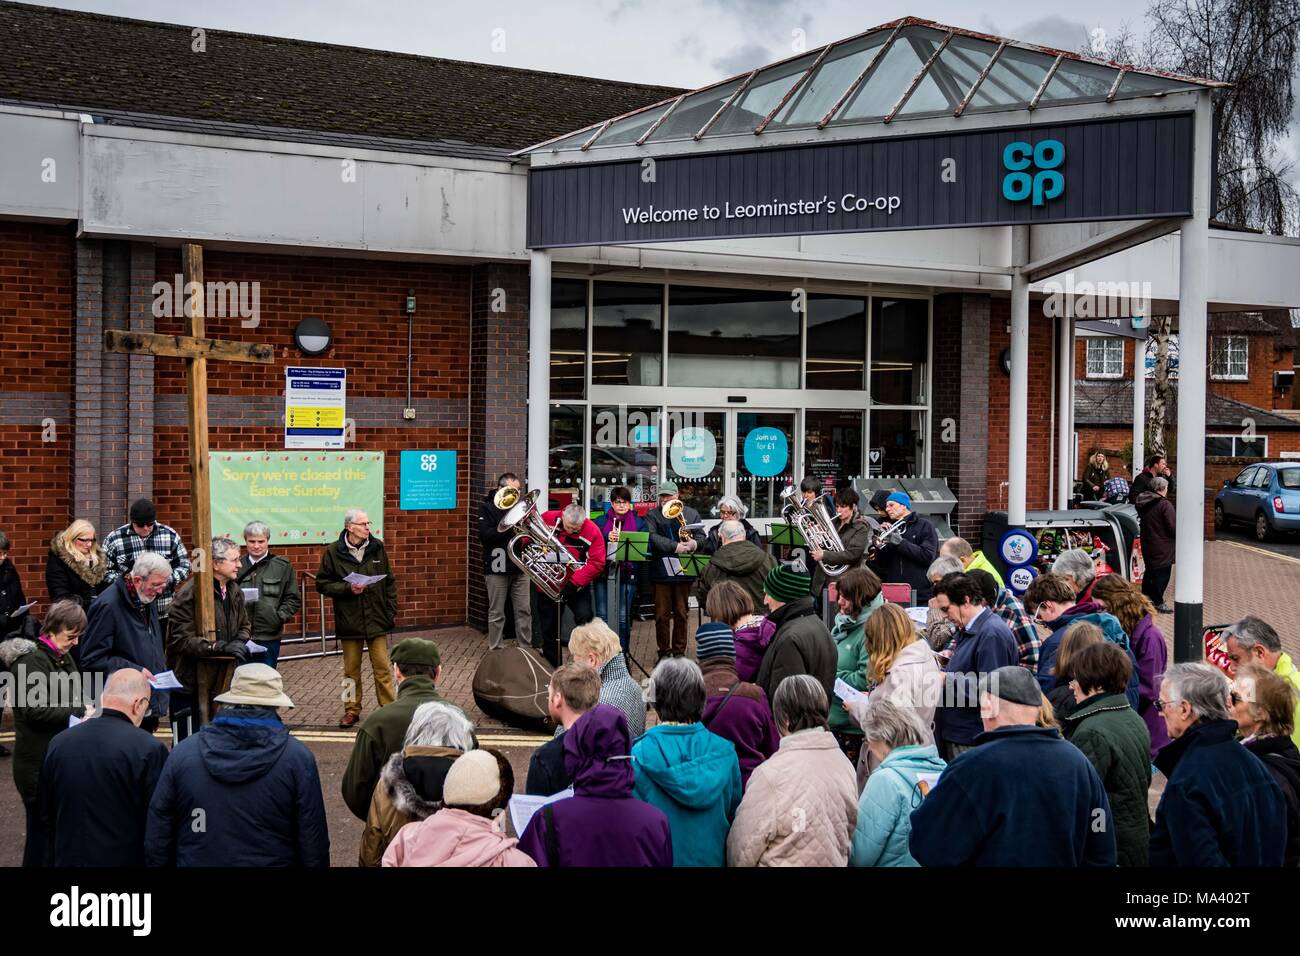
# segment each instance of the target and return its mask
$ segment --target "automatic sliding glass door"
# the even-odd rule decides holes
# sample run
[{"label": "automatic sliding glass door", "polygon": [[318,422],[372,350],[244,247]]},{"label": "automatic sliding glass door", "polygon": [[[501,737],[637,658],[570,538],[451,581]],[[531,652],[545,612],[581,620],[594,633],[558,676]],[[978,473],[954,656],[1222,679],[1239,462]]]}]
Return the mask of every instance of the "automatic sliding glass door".
[{"label": "automatic sliding glass door", "polygon": [[736,494],[748,510],[748,519],[769,519],[779,517],[782,504],[780,495],[785,486],[795,480],[795,447],[796,424],[794,411],[733,411],[728,412],[734,460],[732,493]]}]

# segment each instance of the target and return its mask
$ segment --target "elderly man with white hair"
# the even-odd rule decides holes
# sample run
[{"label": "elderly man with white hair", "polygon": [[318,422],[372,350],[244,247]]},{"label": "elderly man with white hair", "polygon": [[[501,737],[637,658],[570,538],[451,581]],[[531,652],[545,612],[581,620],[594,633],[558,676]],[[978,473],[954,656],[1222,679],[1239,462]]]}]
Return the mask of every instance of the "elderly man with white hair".
[{"label": "elderly man with white hair", "polygon": [[[1224,629],[1227,653],[1235,669],[1251,662],[1264,667],[1286,680],[1296,691],[1300,692],[1300,672],[1295,667],[1290,655],[1284,652],[1280,638],[1275,629],[1257,616],[1249,615]],[[1300,747],[1300,701],[1295,709],[1295,727],[1292,738]]]},{"label": "elderly man with white hair", "polygon": [[1168,779],[1157,809],[1150,845],[1150,866],[1206,867],[1211,866],[1254,867],[1283,865],[1287,839],[1286,804],[1281,789],[1260,759],[1236,742],[1237,723],[1230,717],[1229,698],[1232,691],[1227,677],[1215,667],[1204,663],[1173,664],[1164,675],[1157,705],[1173,741],[1156,754],[1155,765]]},{"label": "elderly man with white hair", "polygon": [[270,527],[260,520],[247,523],[243,531],[246,553],[239,563],[237,582],[241,590],[257,592],[244,594],[250,601],[248,606],[253,642],[268,649],[253,655],[252,660],[275,668],[279,657],[281,635],[284,627],[300,610],[301,602],[294,568],[286,558],[270,551]]},{"label": "elderly man with white hair", "polygon": [[101,715],[53,738],[41,771],[38,800],[40,818],[54,867],[139,867],[144,865],[144,836],[148,806],[168,755],[165,745],[139,728],[150,705],[151,688],[142,671],[123,667],[111,674],[100,697]]},{"label": "elderly man with white hair", "polygon": [[1079,547],[1063,551],[1052,564],[1051,573],[1063,578],[1075,593],[1077,605],[1091,601],[1091,587],[1096,578],[1096,563],[1091,555]]},{"label": "elderly man with white hair", "polygon": [[[129,573],[116,579],[111,586],[93,601],[87,613],[87,627],[81,638],[80,666],[83,672],[107,676],[124,668],[140,669],[147,679],[166,670],[162,630],[155,602],[168,587],[173,569],[167,557],[151,552],[145,552],[136,558]],[[155,691],[141,727],[150,732],[157,728],[160,716],[168,708],[167,692]]]},{"label": "elderly man with white hair", "polygon": [[561,659],[559,627],[562,619],[562,604],[571,610],[575,625],[585,624],[594,618],[592,584],[602,578],[606,560],[606,545],[600,530],[581,503],[575,499],[564,508],[543,513],[540,519],[552,528],[555,535],[572,559],[561,601],[557,602],[544,595],[539,598],[537,616],[542,632],[542,653],[553,667],[559,666]]},{"label": "elderly man with white hair", "polygon": [[[342,645],[344,670],[343,693],[345,712],[339,726],[346,729],[359,723],[362,703],[361,668],[362,643],[368,646],[377,699],[380,706],[391,703],[396,698],[388,647],[388,634],[394,629],[397,610],[397,585],[384,543],[372,534],[370,517],[363,509],[351,508],[344,514],[344,527],[338,539],[322,553],[316,580],[316,590],[332,598],[336,633]],[[382,579],[368,586],[347,581],[348,576],[355,573],[369,577],[378,576]]]},{"label": "elderly man with white hair", "polygon": [[695,588],[695,595],[701,607],[705,606],[710,590],[723,580],[731,580],[741,585],[752,598],[754,613],[761,613],[763,609],[763,583],[767,574],[776,564],[776,559],[769,553],[748,539],[743,523],[735,520],[724,520],[716,529],[721,544],[708,565],[700,575]]}]

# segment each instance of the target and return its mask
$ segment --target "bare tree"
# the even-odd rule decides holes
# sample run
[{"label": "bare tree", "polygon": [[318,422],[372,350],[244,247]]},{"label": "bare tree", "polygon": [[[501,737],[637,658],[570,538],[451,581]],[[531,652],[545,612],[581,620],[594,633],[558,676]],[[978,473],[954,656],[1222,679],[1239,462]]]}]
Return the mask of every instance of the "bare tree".
[{"label": "bare tree", "polygon": [[[1155,344],[1155,366],[1153,372],[1153,391],[1149,405],[1146,431],[1147,437],[1148,454],[1168,455],[1167,438],[1168,415],[1173,399],[1173,388],[1169,373],[1170,357],[1170,338],[1173,326],[1173,316],[1166,315],[1152,317],[1149,333]],[[1145,387],[1145,361],[1136,371],[1135,387]],[[1134,474],[1145,462],[1134,462]]]}]

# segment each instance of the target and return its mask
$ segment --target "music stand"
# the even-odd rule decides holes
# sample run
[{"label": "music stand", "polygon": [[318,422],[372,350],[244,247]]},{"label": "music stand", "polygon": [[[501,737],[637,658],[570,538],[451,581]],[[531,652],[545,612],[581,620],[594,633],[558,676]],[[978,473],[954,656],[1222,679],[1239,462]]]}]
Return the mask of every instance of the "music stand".
[{"label": "music stand", "polygon": [[806,541],[795,525],[779,522],[773,522],[770,526],[770,534],[769,545],[776,547],[801,547],[806,546]]},{"label": "music stand", "polygon": [[[615,562],[614,574],[609,576],[607,586],[612,589],[607,595],[608,606],[613,609],[611,616],[614,621],[616,630],[621,617],[621,566],[624,561],[641,563],[649,560],[649,531],[624,531],[619,534],[614,553],[607,558]],[[629,608],[629,645],[626,655],[629,661],[649,677],[649,673],[631,653],[631,608]]]},{"label": "music stand", "polygon": [[704,571],[711,561],[711,556],[692,552],[677,556],[684,576],[698,578]]}]

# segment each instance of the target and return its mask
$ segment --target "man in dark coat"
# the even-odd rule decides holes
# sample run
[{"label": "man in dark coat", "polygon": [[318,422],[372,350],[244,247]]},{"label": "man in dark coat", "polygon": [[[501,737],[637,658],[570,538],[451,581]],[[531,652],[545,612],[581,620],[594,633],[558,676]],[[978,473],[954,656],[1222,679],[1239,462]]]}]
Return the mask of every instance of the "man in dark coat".
[{"label": "man in dark coat", "polygon": [[1158,704],[1172,741],[1157,754],[1154,764],[1168,779],[1157,808],[1150,846],[1151,866],[1209,867],[1281,867],[1287,844],[1286,804],[1283,793],[1261,760],[1235,740],[1237,725],[1229,716],[1229,681],[1217,668],[1205,663],[1177,663],[1165,672]]},{"label": "man in dark coat", "polygon": [[721,545],[712,556],[709,564],[700,575],[695,588],[695,596],[700,606],[704,608],[710,589],[723,580],[731,580],[742,586],[752,597],[755,613],[763,613],[763,584],[767,575],[776,565],[776,559],[768,552],[756,546],[748,540],[743,525],[738,521],[724,521],[719,524]]},{"label": "man in dark coat", "polygon": [[[80,666],[85,673],[109,675],[122,668],[139,669],[148,679],[166,670],[162,632],[154,601],[168,586],[172,568],[165,557],[149,552],[137,558],[129,574],[119,578],[93,602],[87,613],[89,623],[80,641]],[[168,705],[168,694],[164,691],[155,691],[142,727],[152,734]]]},{"label": "man in dark coat", "polygon": [[389,757],[401,749],[414,712],[423,703],[444,700],[436,689],[436,682],[441,679],[440,652],[435,642],[423,639],[408,638],[398,643],[391,655],[398,689],[395,700],[379,708],[369,715],[357,731],[352,752],[341,785],[343,799],[353,814],[366,821],[374,788]]},{"label": "man in dark coat", "polygon": [[931,584],[926,573],[938,554],[938,538],[936,529],[931,522],[911,510],[912,504],[910,497],[902,492],[893,492],[886,497],[885,507],[892,527],[902,524],[902,541],[882,545],[869,565],[884,583],[906,583],[911,585],[914,593],[914,603],[919,606],[928,601],[931,595]]},{"label": "man in dark coat", "polygon": [[669,867],[673,866],[672,841],[667,817],[659,809],[632,796],[636,776],[630,758],[631,742],[624,714],[612,705],[598,704],[578,719],[564,736],[565,764],[576,794],[548,805],[534,814],[519,841],[519,848],[542,866],[585,867]]},{"label": "man in dark coat", "polygon": [[1076,747],[1062,740],[1056,728],[1035,726],[1042,696],[1033,675],[1015,663],[982,676],[978,690],[984,731],[977,739],[978,745],[949,764],[937,783],[911,815],[910,853],[921,866],[950,866],[1113,867],[1117,863],[1112,811],[1103,784],[1094,767]]},{"label": "man in dark coat", "polygon": [[13,618],[13,613],[27,603],[16,567],[8,556],[10,540],[4,532],[0,530],[0,641],[12,632],[17,633],[22,622],[20,618]]},{"label": "man in dark coat", "polygon": [[[211,541],[211,558],[213,574],[215,639],[208,641],[197,618],[196,588],[201,582],[201,575],[190,576],[181,586],[173,600],[167,622],[166,658],[168,666],[185,688],[170,694],[170,715],[174,742],[179,743],[203,724],[205,710],[209,718],[215,710],[215,698],[227,689],[234,667],[247,662],[250,652],[246,644],[251,636],[251,626],[242,591],[235,582],[239,566],[239,548],[232,539],[216,538]],[[206,694],[206,700],[200,701],[200,693]]]},{"label": "man in dark coat", "polygon": [[764,654],[756,681],[771,702],[782,679],[797,674],[810,674],[822,684],[830,700],[839,662],[835,643],[816,611],[809,593],[810,577],[779,564],[765,578],[765,603],[769,610],[769,618],[777,629]]},{"label": "man in dark coat", "polygon": [[[515,536],[513,531],[498,531],[499,523],[507,512],[495,506],[493,500],[495,492],[488,492],[480,505],[478,515],[478,533],[481,545],[484,580],[488,597],[487,636],[489,650],[503,646],[507,599],[512,609],[515,639],[523,646],[532,643],[531,589],[529,580],[507,555],[506,547]],[[507,487],[521,490],[521,482],[517,475],[507,471],[498,477],[497,490]]]},{"label": "man in dark coat", "polygon": [[145,863],[149,866],[328,867],[329,841],[321,785],[315,758],[304,744],[291,737],[278,716],[277,708],[295,706],[284,693],[280,673],[262,664],[245,664],[236,670],[230,691],[217,698],[225,706],[212,722],[176,746],[167,760],[149,806],[144,842]]},{"label": "man in dark coat", "polygon": [[167,747],[139,727],[149,707],[151,688],[140,671],[121,668],[110,677],[101,696],[102,715],[56,736],[51,743],[39,780],[38,801],[40,816],[55,867],[138,867],[144,865],[144,836],[148,807],[168,755]]},{"label": "man in dark coat", "polygon": [[1129,502],[1136,505],[1139,496],[1150,490],[1150,484],[1155,477],[1163,477],[1168,478],[1171,473],[1165,456],[1157,454],[1152,454],[1147,457],[1144,468],[1135,477],[1130,486]]},{"label": "man in dark coat", "polygon": [[596,706],[599,701],[601,682],[595,669],[583,663],[572,662],[559,667],[551,675],[548,696],[548,714],[563,730],[545,744],[535,750],[529,763],[525,792],[531,795],[549,796],[567,789],[572,782],[565,764],[564,736],[582,715]]},{"label": "man in dark coat", "polygon": [[253,589],[257,591],[256,599],[247,604],[254,643],[267,648],[267,652],[257,652],[251,657],[252,661],[275,667],[278,661],[283,627],[300,611],[301,599],[293,566],[287,559],[270,551],[270,528],[263,522],[250,522],[244,529],[246,553],[240,562],[236,581],[240,589]]},{"label": "man in dark coat", "polygon": [[673,575],[664,564],[666,558],[699,552],[705,543],[705,537],[700,529],[687,530],[685,541],[681,533],[685,526],[698,524],[701,518],[695,509],[684,505],[680,518],[668,519],[662,511],[671,502],[678,499],[678,486],[673,481],[661,481],[657,486],[659,506],[647,513],[645,520],[649,534],[651,579],[655,597],[655,621],[658,659],[685,655],[688,639],[688,598],[694,580],[684,575]]},{"label": "man in dark coat", "polygon": [[1140,520],[1140,537],[1145,568],[1141,589],[1161,613],[1172,613],[1172,608],[1165,603],[1164,596],[1170,579],[1176,551],[1176,510],[1168,500],[1168,481],[1163,477],[1153,477],[1150,482],[1150,488],[1136,497],[1136,507]]},{"label": "man in dark coat", "polygon": [[[397,586],[383,542],[370,533],[371,522],[365,511],[353,508],[346,511],[343,530],[338,540],[323,552],[316,580],[316,591],[332,598],[336,633],[343,649],[345,712],[339,726],[346,729],[359,723],[362,703],[361,668],[362,641],[367,643],[378,703],[381,707],[396,699],[386,637],[394,628],[397,609]],[[382,580],[366,586],[344,580],[353,573],[371,577],[382,576]]]}]

